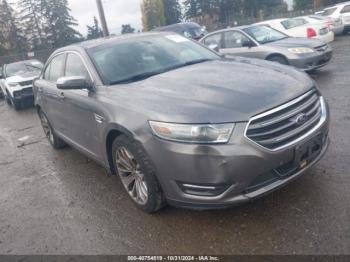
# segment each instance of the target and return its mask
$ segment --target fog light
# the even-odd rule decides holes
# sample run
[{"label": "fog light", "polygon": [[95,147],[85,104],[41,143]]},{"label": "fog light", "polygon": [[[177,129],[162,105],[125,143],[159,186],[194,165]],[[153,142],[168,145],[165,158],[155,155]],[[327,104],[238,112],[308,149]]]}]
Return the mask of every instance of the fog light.
[{"label": "fog light", "polygon": [[179,186],[181,190],[185,193],[190,195],[203,196],[207,196],[212,197],[217,196],[225,192],[229,187],[228,185],[197,185],[185,183],[178,183]]}]

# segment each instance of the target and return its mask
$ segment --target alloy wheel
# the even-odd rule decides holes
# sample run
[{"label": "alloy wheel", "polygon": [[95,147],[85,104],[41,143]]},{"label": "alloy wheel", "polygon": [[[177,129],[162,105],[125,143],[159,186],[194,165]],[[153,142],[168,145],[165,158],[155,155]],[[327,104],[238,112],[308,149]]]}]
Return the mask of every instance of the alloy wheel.
[{"label": "alloy wheel", "polygon": [[144,205],[148,202],[148,189],[144,173],[143,173],[139,164],[136,160],[132,153],[124,147],[118,147],[116,154],[116,166],[118,170],[119,175],[125,188],[130,196],[137,204]]}]

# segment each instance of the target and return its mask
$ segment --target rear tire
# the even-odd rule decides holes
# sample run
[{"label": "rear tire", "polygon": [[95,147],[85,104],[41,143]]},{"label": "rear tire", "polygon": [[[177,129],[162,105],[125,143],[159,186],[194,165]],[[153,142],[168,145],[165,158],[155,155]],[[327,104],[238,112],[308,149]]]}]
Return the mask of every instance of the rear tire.
[{"label": "rear tire", "polygon": [[38,113],[41,121],[41,124],[43,128],[45,135],[54,149],[61,149],[65,147],[66,147],[66,143],[60,138],[56,135],[54,130],[51,125],[43,111],[39,109]]},{"label": "rear tire", "polygon": [[120,178],[125,189],[137,207],[148,213],[153,213],[162,208],[165,204],[164,196],[160,185],[156,177],[154,168],[152,166],[151,162],[147,157],[143,150],[136,142],[124,135],[121,135],[115,139],[112,146],[113,162],[115,168]]},{"label": "rear tire", "polygon": [[276,62],[280,64],[287,65],[289,64],[287,60],[287,59],[280,55],[273,55],[275,56],[268,57],[267,60],[272,62]]}]

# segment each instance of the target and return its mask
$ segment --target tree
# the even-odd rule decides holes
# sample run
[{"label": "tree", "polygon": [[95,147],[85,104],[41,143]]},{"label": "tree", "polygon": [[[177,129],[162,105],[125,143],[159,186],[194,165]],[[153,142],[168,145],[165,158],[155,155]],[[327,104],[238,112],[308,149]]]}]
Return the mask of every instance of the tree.
[{"label": "tree", "polygon": [[92,26],[87,26],[87,31],[88,31],[87,35],[87,39],[95,39],[103,37],[103,33],[99,25],[98,21],[96,17],[94,17],[93,19],[93,23],[94,22]]},{"label": "tree", "polygon": [[47,34],[48,40],[52,48],[57,48],[73,43],[78,42],[82,40],[82,35],[76,30],[72,27],[77,26],[76,20],[70,15],[70,11],[67,0],[43,0],[43,6],[42,4],[43,13],[48,25],[45,33]]},{"label": "tree", "polygon": [[314,0],[294,0],[294,9],[297,10],[305,10],[314,8]]},{"label": "tree", "polygon": [[163,0],[164,9],[165,23],[167,25],[173,24],[181,22],[182,17],[181,6],[179,2],[179,0]]},{"label": "tree", "polygon": [[26,49],[26,42],[24,37],[14,15],[13,14],[13,10],[6,0],[0,0],[0,50],[3,54],[7,53],[20,52],[24,52]]},{"label": "tree", "polygon": [[44,36],[44,32],[46,25],[45,20],[42,15],[42,3],[45,1],[39,0],[19,0],[18,4],[19,10],[20,8],[19,14],[21,22],[23,25],[25,34],[29,45],[32,49],[36,49],[43,48],[46,43],[46,37]]},{"label": "tree", "polygon": [[132,27],[131,26],[130,24],[126,24],[122,25],[122,27],[121,34],[125,34],[134,33],[135,31],[136,30]]},{"label": "tree", "polygon": [[144,31],[148,31],[153,29],[157,27],[164,26],[166,21],[165,22],[164,9],[163,0],[143,0],[141,5],[142,17],[143,29]]}]

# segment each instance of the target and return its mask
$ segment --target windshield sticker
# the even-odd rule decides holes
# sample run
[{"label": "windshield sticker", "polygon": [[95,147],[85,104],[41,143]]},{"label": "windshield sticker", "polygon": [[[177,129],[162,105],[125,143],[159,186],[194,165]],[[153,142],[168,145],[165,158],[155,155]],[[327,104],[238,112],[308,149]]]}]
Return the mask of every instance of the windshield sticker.
[{"label": "windshield sticker", "polygon": [[164,36],[168,39],[172,41],[178,43],[187,42],[190,40],[186,38],[179,35],[177,35],[173,34],[175,35],[170,35]]}]

